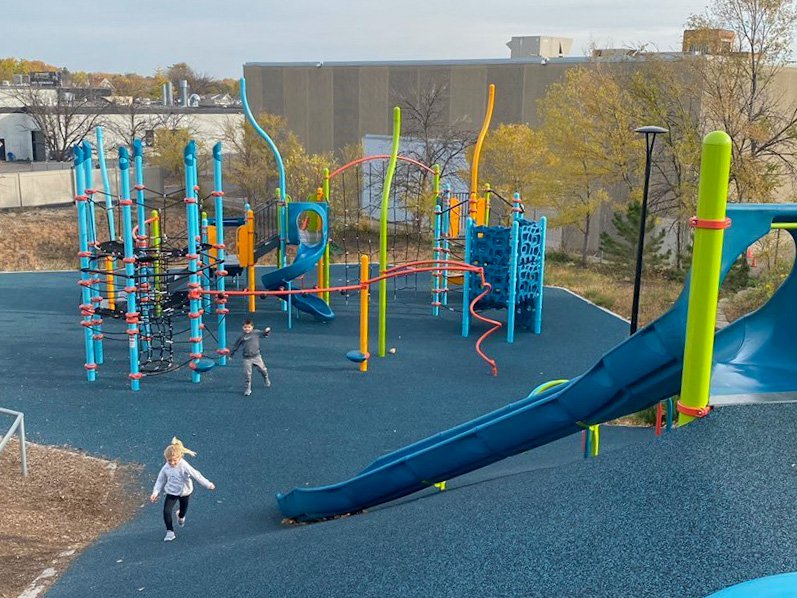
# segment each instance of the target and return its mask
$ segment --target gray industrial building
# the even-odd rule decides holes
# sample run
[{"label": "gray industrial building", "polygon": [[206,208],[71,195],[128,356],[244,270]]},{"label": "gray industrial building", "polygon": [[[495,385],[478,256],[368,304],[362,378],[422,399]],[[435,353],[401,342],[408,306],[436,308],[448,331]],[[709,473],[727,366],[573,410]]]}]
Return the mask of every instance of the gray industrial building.
[{"label": "gray industrial building", "polygon": [[433,86],[445,86],[448,92],[442,113],[449,121],[471,129],[478,129],[484,119],[488,84],[495,83],[496,91],[493,126],[503,123],[537,123],[537,100],[541,98],[550,84],[560,79],[567,68],[586,61],[584,57],[566,57],[573,40],[565,38],[533,36],[512,38],[508,45],[512,56],[506,59],[455,60],[435,61],[279,63],[253,62],[244,65],[249,101],[254,113],[264,111],[286,117],[290,130],[296,133],[309,152],[315,153],[332,150],[360,142],[365,135],[389,135],[392,127],[392,107],[401,104],[402,97],[414,96]]}]

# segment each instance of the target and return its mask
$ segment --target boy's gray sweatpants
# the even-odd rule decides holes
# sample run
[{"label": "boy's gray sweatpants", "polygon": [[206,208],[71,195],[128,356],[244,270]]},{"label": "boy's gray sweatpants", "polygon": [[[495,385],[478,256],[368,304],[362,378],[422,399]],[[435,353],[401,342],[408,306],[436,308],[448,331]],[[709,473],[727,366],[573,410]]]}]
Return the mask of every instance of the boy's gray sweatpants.
[{"label": "boy's gray sweatpants", "polygon": [[264,363],[261,354],[254,357],[243,357],[243,363],[245,378],[245,391],[251,391],[251,382],[253,365],[260,372],[263,377],[264,381],[269,382],[269,378],[268,371]]}]

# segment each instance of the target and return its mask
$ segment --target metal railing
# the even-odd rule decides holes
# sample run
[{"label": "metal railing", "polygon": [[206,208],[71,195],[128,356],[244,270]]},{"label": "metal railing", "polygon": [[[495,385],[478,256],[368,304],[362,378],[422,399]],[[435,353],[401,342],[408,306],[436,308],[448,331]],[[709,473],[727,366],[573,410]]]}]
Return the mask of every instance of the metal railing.
[{"label": "metal railing", "polygon": [[23,476],[28,476],[26,446],[24,422],[24,415],[23,413],[1,408],[0,413],[14,417],[14,421],[7,432],[0,441],[0,454],[12,436],[17,433],[19,437],[20,448],[21,468]]}]

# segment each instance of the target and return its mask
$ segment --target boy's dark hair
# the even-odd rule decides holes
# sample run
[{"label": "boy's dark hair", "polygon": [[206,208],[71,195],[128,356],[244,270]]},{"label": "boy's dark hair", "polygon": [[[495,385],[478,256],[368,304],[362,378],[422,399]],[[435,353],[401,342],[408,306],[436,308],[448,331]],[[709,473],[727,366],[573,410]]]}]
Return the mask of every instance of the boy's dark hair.
[{"label": "boy's dark hair", "polygon": [[243,323],[244,326],[247,325],[253,326],[253,321],[250,319],[245,319]]}]

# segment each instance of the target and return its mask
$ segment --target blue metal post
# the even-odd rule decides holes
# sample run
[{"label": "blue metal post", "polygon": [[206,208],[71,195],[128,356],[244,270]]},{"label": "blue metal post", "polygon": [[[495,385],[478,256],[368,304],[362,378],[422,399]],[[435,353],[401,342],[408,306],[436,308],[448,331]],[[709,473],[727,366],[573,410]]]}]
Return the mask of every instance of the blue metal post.
[{"label": "blue metal post", "polygon": [[[194,214],[195,232],[195,237],[197,245],[197,266],[199,289],[210,287],[204,287],[205,279],[203,275],[203,265],[204,259],[202,246],[200,207],[201,201],[198,196],[200,189],[198,175],[198,161],[196,158],[196,145],[194,142],[194,157],[192,169],[193,192],[193,197],[197,199],[196,203],[189,204],[192,208]],[[199,353],[204,353],[204,341],[202,332],[204,329],[204,309],[202,299],[200,295],[199,325],[200,331]]]},{"label": "blue metal post", "polygon": [[[93,178],[92,145],[88,140],[83,140],[83,164],[85,176],[85,194],[87,198],[86,215],[88,219],[87,225],[88,243],[92,256],[89,258],[92,270],[101,270],[101,258],[97,258],[97,243],[96,216],[94,198]],[[101,315],[95,312],[93,316],[93,327],[94,353],[96,362],[99,366],[104,363],[102,324]],[[102,301],[99,285],[100,279],[98,273],[92,273],[90,277],[91,284],[90,288],[92,305],[96,308]]]},{"label": "blue metal post", "polygon": [[81,303],[80,308],[83,319],[81,323],[84,330],[84,339],[86,359],[84,366],[87,376],[87,380],[92,381],[96,380],[96,371],[97,365],[95,361],[93,336],[92,332],[94,307],[91,301],[90,280],[91,276],[88,271],[90,264],[91,253],[88,248],[87,205],[88,198],[85,193],[85,174],[83,166],[83,150],[78,146],[74,146],[73,153],[76,186],[75,193],[75,200],[77,205],[79,238],[79,252],[81,272]]},{"label": "blue metal post", "polygon": [[673,415],[675,408],[675,402],[673,397],[669,397],[667,400],[666,417],[666,431],[671,431],[673,423]]},{"label": "blue metal post", "polygon": [[108,223],[109,233],[110,240],[116,240],[116,236],[113,201],[105,158],[103,136],[103,132],[102,127],[97,126],[96,130],[97,152],[102,181],[105,200],[105,206]]},{"label": "blue metal post", "polygon": [[220,141],[213,146],[212,152],[214,161],[214,189],[213,193],[215,204],[216,240],[216,265],[215,269],[216,279],[216,289],[219,295],[216,300],[217,307],[216,311],[218,324],[217,334],[218,338],[217,352],[220,356],[219,364],[223,366],[227,364],[229,349],[227,348],[226,317],[230,310],[226,307],[227,299],[224,295],[225,289],[225,278],[227,274],[225,266],[224,220],[223,205],[222,155],[222,145]]},{"label": "blue metal post", "polygon": [[125,290],[127,297],[127,310],[126,317],[129,352],[131,389],[137,392],[140,388],[139,355],[138,339],[139,333],[139,315],[137,311],[136,282],[135,263],[131,207],[133,202],[130,196],[130,181],[129,177],[130,157],[127,148],[121,147],[118,151],[120,175],[121,195],[119,203],[122,209],[125,272],[126,278]]},{"label": "blue metal post", "polygon": [[[192,140],[186,146],[184,152],[186,204],[186,214],[188,226],[188,239],[189,300],[190,340],[192,349],[190,355],[192,366],[202,357],[202,336],[200,324],[201,312],[201,295],[197,292],[201,287],[197,274],[198,258],[197,247],[198,225],[197,202],[195,187],[195,180],[196,144]],[[197,383],[201,382],[201,375],[192,367],[192,382]]]},{"label": "blue metal post", "polygon": [[534,330],[535,334],[541,334],[544,285],[544,273],[545,259],[546,243],[547,221],[546,217],[542,216],[539,221],[541,232],[540,264],[538,285],[539,293],[535,299]]},{"label": "blue metal post", "polygon": [[146,217],[147,217],[146,211],[144,189],[143,162],[143,142],[139,139],[134,139],[133,146],[133,152],[135,164],[135,182],[138,232],[138,241],[147,239]]},{"label": "blue metal post", "polygon": [[[463,305],[462,328],[462,336],[466,338],[469,334],[470,314],[470,296],[470,273],[466,271],[463,275]],[[472,235],[474,226],[474,222],[472,218],[468,217],[466,221],[465,238],[465,249],[464,262],[471,265]]]},{"label": "blue metal post", "polygon": [[[134,238],[136,248],[146,248],[148,244],[148,234],[146,220],[147,215],[145,202],[144,187],[143,144],[140,139],[133,139],[133,152],[135,171],[136,209],[137,232]],[[150,280],[152,276],[152,269],[143,264],[139,270],[140,279],[138,283],[142,292],[141,311],[142,349],[147,352],[150,348],[151,330],[151,304],[144,299],[149,299],[151,289],[154,289],[154,279]]]},{"label": "blue metal post", "polygon": [[508,266],[508,281],[509,287],[507,301],[507,343],[513,343],[514,339],[515,326],[517,289],[518,280],[517,275],[518,265],[519,235],[519,222],[515,214],[510,230],[510,258]]}]

